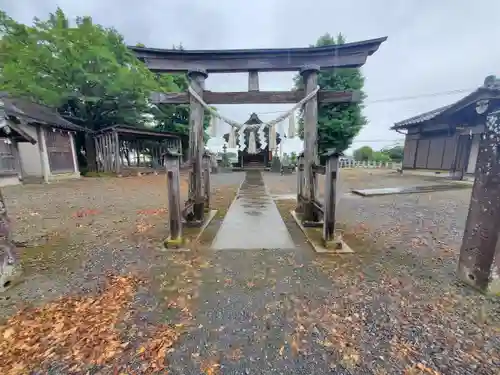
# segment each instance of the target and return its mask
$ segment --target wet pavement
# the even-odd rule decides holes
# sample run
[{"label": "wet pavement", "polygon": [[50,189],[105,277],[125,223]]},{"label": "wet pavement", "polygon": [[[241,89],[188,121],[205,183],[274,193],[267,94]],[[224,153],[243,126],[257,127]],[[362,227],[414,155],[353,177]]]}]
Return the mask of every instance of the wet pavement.
[{"label": "wet pavement", "polygon": [[260,171],[247,171],[246,175],[235,200],[231,205],[221,226],[212,244],[212,248],[216,250],[229,249],[289,249],[295,246],[279,212],[272,198],[267,191]]}]

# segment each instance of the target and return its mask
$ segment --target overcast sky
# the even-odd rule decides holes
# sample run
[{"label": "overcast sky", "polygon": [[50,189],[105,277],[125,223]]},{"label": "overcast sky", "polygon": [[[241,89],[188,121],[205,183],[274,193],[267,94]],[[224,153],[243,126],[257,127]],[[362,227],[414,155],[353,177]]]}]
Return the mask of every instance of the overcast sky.
[{"label": "overcast sky", "polygon": [[[118,29],[130,45],[140,42],[149,47],[168,48],[181,42],[186,49],[262,48],[301,47],[314,43],[318,37],[327,32],[334,34],[342,32],[349,42],[388,36],[387,40],[375,54],[369,58],[363,69],[366,80],[365,90],[367,95],[365,113],[369,122],[354,141],[353,148],[368,145],[377,148],[392,144],[403,137],[388,129],[393,123],[431,109],[453,102],[466,94],[442,95],[437,94],[454,90],[472,90],[482,84],[485,77],[491,74],[500,75],[500,21],[500,0],[347,0],[343,1],[327,0],[306,1],[292,0],[146,0],[139,1],[109,0],[0,0],[0,8],[19,21],[30,24],[34,16],[43,18],[59,5],[70,18],[89,14],[98,23]],[[266,112],[285,111],[291,105],[219,105],[220,113],[239,121],[245,121],[251,112],[256,111],[263,120],[271,120],[278,114]],[[243,74],[211,74],[207,81],[207,89],[215,91],[242,91],[247,89],[247,77]],[[265,73],[260,76],[261,90],[287,90],[292,87],[292,73]],[[385,100],[396,98],[435,94],[437,95],[410,100]]]}]

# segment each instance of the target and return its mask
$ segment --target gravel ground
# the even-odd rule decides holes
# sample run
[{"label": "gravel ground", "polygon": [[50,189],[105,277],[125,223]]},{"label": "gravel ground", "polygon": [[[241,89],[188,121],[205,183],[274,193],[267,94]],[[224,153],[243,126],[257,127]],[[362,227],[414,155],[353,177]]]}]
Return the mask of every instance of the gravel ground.
[{"label": "gravel ground", "polygon": [[[17,374],[15,363],[5,360],[14,354],[40,373],[68,374],[163,373],[165,364],[172,374],[308,374],[462,374],[496,375],[500,356],[500,304],[494,298],[486,298],[455,282],[454,271],[471,189],[426,194],[365,198],[342,195],[337,215],[356,254],[345,256],[318,256],[310,250],[289,214],[294,202],[285,200],[276,202],[297,247],[287,250],[210,251],[208,247],[244,175],[242,173],[213,175],[213,204],[220,212],[191,253],[161,252],[161,240],[167,235],[164,228],[166,193],[163,175],[117,179],[88,179],[45,186],[30,186],[3,189],[11,216],[15,222],[16,240],[26,245],[22,250],[26,279],[0,301],[0,317],[11,316],[22,302],[42,306],[37,310],[30,309],[19,312],[0,333],[9,344],[9,353],[0,340],[0,367],[5,374]],[[398,176],[382,171],[342,171],[341,191],[345,193],[352,187],[378,187],[432,183],[433,178]],[[264,179],[270,194],[294,194],[296,176],[282,176],[266,173]],[[57,351],[40,351],[48,340]],[[71,337],[86,337],[75,342]]]},{"label": "gravel ground", "polygon": [[[304,305],[304,320],[311,324],[321,324],[333,333],[328,345],[339,349],[339,343],[347,342],[354,351],[358,365],[367,365],[373,371],[384,374],[402,373],[412,366],[419,366],[415,373],[431,373],[429,369],[445,374],[497,374],[500,366],[500,302],[497,297],[485,297],[456,281],[455,273],[471,192],[470,188],[433,193],[362,198],[349,194],[350,189],[359,188],[392,187],[444,183],[442,179],[434,177],[402,176],[386,171],[342,170],[340,182],[340,198],[337,213],[339,225],[345,229],[346,240],[356,252],[355,256],[339,257],[324,257],[314,261],[331,279],[333,292],[320,303],[316,300],[313,307]],[[267,174],[265,180],[273,195],[295,193],[294,176],[282,176]],[[285,217],[294,206],[293,202],[281,201],[280,206]]]},{"label": "gravel ground", "polygon": [[[155,337],[168,337],[174,333],[167,330],[162,336],[155,332],[165,325],[179,328],[189,315],[185,293],[192,289],[191,274],[196,274],[196,246],[191,254],[164,252],[162,244],[168,233],[165,227],[166,217],[166,190],[165,175],[121,178],[88,178],[45,185],[30,185],[4,188],[3,192],[14,229],[14,238],[20,245],[19,249],[23,268],[23,279],[0,297],[0,322],[11,317],[5,326],[0,326],[0,334],[12,342],[0,341],[0,373],[5,374],[26,374],[26,363],[38,369],[44,375],[51,361],[36,359],[35,352],[44,352],[44,345],[54,346],[60,354],[57,358],[54,373],[80,373],[75,370],[69,371],[68,366],[85,363],[102,365],[96,353],[111,350],[104,332],[98,331],[106,316],[120,326],[120,345],[127,345],[106,361],[101,373],[115,373],[109,367],[126,363],[135,350],[156,346],[156,351],[165,349],[165,344],[148,342]],[[217,225],[229,206],[243,178],[241,173],[212,175],[212,206],[220,211],[213,225]],[[74,341],[67,342],[72,336],[104,338],[102,346],[89,342],[86,354],[68,354],[68,348],[74,347]],[[68,329],[46,344],[43,334],[47,326],[52,327],[57,320]],[[76,325],[72,316],[79,316],[85,321],[99,321],[86,331],[70,334],[65,333]],[[141,373],[146,373],[153,360],[155,350],[148,350],[141,357]],[[116,298],[116,311],[109,311],[109,295],[120,295],[127,289],[128,297]],[[181,183],[181,191],[186,197],[187,185],[185,177]],[[131,279],[122,280],[115,277],[126,277]],[[93,303],[88,298],[96,298]],[[117,317],[122,314],[123,321]]]}]

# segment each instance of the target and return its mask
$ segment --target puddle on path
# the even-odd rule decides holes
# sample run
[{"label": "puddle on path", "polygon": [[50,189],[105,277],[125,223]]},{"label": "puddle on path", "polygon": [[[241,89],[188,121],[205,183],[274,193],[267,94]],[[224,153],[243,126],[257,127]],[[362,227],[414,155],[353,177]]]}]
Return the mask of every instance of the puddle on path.
[{"label": "puddle on path", "polygon": [[237,196],[235,200],[230,207],[218,232],[212,244],[212,248],[217,250],[228,249],[289,249],[295,246],[276,206],[271,196],[267,193],[262,176],[261,171],[247,171],[245,179],[241,186]]}]

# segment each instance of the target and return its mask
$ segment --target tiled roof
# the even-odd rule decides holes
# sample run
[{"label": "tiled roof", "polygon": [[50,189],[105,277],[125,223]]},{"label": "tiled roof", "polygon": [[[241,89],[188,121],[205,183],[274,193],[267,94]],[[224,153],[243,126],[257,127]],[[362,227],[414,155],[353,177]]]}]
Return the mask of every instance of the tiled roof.
[{"label": "tiled roof", "polygon": [[391,129],[397,129],[410,127],[433,119],[445,113],[451,113],[461,109],[462,108],[475,102],[480,99],[484,99],[494,97],[499,98],[500,88],[500,79],[495,76],[489,76],[485,78],[483,85],[463,98],[453,103],[413,117],[404,120],[396,123],[394,125]]},{"label": "tiled roof", "polygon": [[248,125],[261,124],[262,124],[262,122],[256,113],[252,113],[250,116],[250,117],[244,124]]},{"label": "tiled roof", "polygon": [[0,92],[0,99],[3,103],[5,112],[10,116],[23,117],[29,120],[57,128],[66,130],[88,132],[86,128],[79,126],[68,121],[61,117],[55,109],[23,99],[10,97],[6,92]]},{"label": "tiled roof", "polygon": [[392,129],[403,128],[410,126],[419,124],[423,122],[431,120],[435,118],[453,105],[447,105],[424,113],[404,120],[399,122],[395,123]]}]

